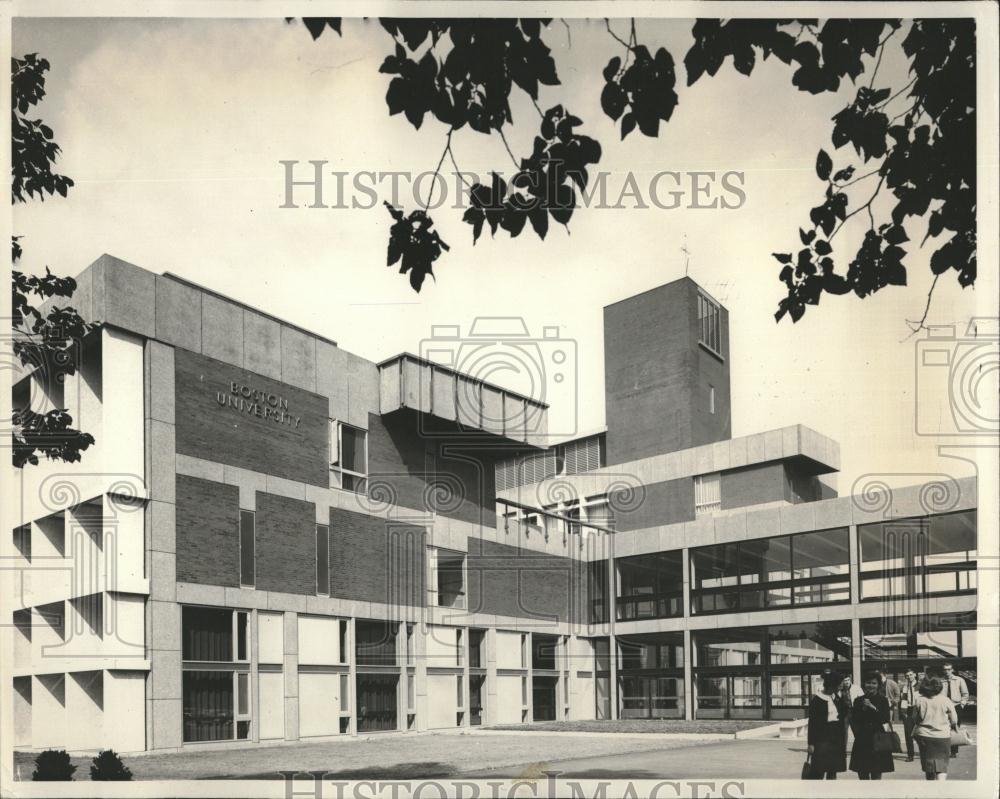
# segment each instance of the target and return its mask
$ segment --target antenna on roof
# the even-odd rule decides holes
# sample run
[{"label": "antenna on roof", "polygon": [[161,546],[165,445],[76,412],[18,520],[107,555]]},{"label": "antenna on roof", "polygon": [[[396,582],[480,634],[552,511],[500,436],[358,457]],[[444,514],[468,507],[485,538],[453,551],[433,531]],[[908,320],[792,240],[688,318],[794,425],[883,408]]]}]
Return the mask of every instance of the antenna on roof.
[{"label": "antenna on roof", "polygon": [[682,252],[685,254],[685,276],[688,276],[689,265],[690,261],[690,251],[687,246],[687,235],[685,232],[684,237],[684,242],[680,250]]}]

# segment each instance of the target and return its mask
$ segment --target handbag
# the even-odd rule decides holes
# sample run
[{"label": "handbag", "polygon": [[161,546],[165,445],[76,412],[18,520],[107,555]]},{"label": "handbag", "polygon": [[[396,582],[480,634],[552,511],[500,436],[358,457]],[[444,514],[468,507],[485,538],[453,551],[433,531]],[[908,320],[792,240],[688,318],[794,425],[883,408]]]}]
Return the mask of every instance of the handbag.
[{"label": "handbag", "polygon": [[[894,729],[891,723],[884,724],[882,729],[873,732],[872,745],[873,752],[888,753],[902,753],[902,748],[900,738]],[[883,728],[888,727],[888,730]]]},{"label": "handbag", "polygon": [[801,780],[807,780],[811,779],[812,773],[811,754],[807,754],[806,759],[802,767],[801,774]]},{"label": "handbag", "polygon": [[949,745],[953,747],[972,745],[972,740],[968,733],[962,728],[951,729]]}]

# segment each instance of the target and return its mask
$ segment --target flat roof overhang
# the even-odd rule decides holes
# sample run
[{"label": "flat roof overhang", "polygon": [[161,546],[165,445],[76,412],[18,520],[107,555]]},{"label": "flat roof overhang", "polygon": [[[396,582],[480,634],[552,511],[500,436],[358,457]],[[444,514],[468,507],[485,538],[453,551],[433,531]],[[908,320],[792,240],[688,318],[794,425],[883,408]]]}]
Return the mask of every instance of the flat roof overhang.
[{"label": "flat roof overhang", "polygon": [[378,364],[380,380],[380,412],[384,416],[404,410],[415,411],[423,416],[428,433],[439,436],[479,437],[484,441],[506,446],[540,448],[546,445],[548,404],[409,353],[401,353]]}]

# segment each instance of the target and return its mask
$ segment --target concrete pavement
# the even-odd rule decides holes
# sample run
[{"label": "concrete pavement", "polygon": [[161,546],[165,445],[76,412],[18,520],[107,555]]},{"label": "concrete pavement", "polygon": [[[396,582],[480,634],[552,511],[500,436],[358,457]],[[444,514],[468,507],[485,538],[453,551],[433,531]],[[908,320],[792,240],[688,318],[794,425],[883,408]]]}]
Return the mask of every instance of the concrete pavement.
[{"label": "concrete pavement", "polygon": [[[806,740],[756,739],[699,744],[695,748],[650,750],[630,753],[550,761],[539,761],[491,770],[478,770],[461,775],[490,779],[500,777],[537,777],[544,771],[556,771],[563,777],[583,779],[663,779],[692,778],[799,779],[806,754]],[[949,779],[975,779],[977,747],[961,747],[957,758],[951,761]],[[895,772],[884,775],[883,779],[924,780],[918,757],[911,763],[905,762],[905,755],[894,755]],[[840,780],[856,780],[858,775],[847,770],[839,775]]]}]

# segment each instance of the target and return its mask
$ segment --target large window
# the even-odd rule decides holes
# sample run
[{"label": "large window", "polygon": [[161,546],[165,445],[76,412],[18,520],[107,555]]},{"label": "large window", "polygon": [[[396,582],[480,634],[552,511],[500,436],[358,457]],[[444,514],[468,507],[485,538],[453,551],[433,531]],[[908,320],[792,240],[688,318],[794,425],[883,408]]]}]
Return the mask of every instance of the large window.
[{"label": "large window", "polygon": [[971,510],[946,514],[895,520],[859,525],[858,532],[861,561],[861,599],[896,597],[911,599],[916,597],[973,592],[976,588],[977,528],[976,512]]},{"label": "large window", "polygon": [[722,356],[721,333],[721,314],[719,305],[699,291],[698,301],[699,341],[717,355]]},{"label": "large window", "polygon": [[355,625],[356,643],[356,661],[357,665],[392,666],[397,665],[396,640],[398,624],[394,622],[358,620]]},{"label": "large window", "polygon": [[622,718],[682,718],[684,713],[683,633],[658,633],[649,635],[621,636],[617,639],[619,651],[619,685],[622,707]]},{"label": "large window", "polygon": [[[249,612],[222,608],[186,606],[182,610],[182,648],[183,742],[216,741],[249,738],[251,721],[250,700],[249,646],[248,642]],[[204,668],[207,663],[214,664],[208,669]]]},{"label": "large window", "polygon": [[368,462],[367,455],[367,431],[346,424],[337,420],[330,420],[330,450],[331,454],[330,471],[330,486],[363,494],[367,493]]},{"label": "large window", "polygon": [[240,584],[245,587],[253,587],[255,583],[255,513],[251,511],[240,510],[239,534]]},{"label": "large window", "polygon": [[694,631],[692,637],[694,656],[693,672],[696,691],[696,717],[701,718],[800,718],[824,668],[835,668],[849,674],[851,653],[850,621],[834,621],[793,625]]},{"label": "large window", "polygon": [[920,661],[928,665],[945,660],[975,659],[977,655],[976,646],[977,614],[973,611],[964,613],[930,614],[917,616],[883,617],[861,620],[861,630],[863,641],[862,659],[869,661]]},{"label": "large window", "polygon": [[691,550],[692,587],[692,612],[696,614],[743,611],[792,606],[848,602],[850,598],[849,575],[849,540],[847,527],[830,530],[700,547]]},{"label": "large window", "polygon": [[617,559],[619,594],[617,601],[617,620],[631,620],[676,617],[683,615],[683,568],[682,551],[678,550]]}]

